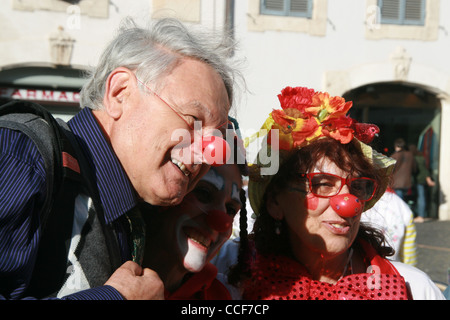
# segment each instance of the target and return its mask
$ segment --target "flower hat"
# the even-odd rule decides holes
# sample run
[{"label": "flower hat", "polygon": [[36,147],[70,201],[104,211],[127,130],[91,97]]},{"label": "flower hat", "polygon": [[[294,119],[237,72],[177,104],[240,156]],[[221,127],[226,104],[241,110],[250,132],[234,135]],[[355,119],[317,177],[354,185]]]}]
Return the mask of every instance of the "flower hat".
[{"label": "flower hat", "polygon": [[[245,139],[244,143],[246,147],[258,138],[264,138],[263,146],[258,153],[255,163],[249,163],[249,200],[254,211],[258,214],[264,193],[273,175],[264,175],[261,169],[269,167],[272,163],[264,163],[260,161],[260,153],[265,152],[272,156],[277,152],[279,164],[281,165],[289,151],[303,147],[320,138],[329,137],[345,145],[354,139],[358,141],[365,156],[378,168],[385,171],[386,175],[390,175],[395,164],[395,160],[381,154],[374,150],[368,145],[379,132],[379,128],[374,124],[358,123],[346,114],[352,106],[352,102],[338,96],[332,97],[326,92],[319,92],[309,88],[301,87],[285,87],[278,96],[282,109],[274,109],[264,123],[259,132],[250,137]],[[275,129],[278,130],[278,141],[274,143],[271,131]],[[364,211],[373,206],[378,198],[366,203]],[[387,188],[388,181],[378,188]]]}]

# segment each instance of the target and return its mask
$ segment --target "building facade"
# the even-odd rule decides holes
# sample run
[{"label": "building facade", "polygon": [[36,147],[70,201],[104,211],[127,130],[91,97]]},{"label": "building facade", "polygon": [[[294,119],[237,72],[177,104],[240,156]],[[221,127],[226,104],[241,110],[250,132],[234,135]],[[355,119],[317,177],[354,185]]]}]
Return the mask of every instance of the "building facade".
[{"label": "building facade", "polygon": [[354,102],[352,116],[362,121],[375,123],[381,128],[381,135],[375,142],[376,148],[388,154],[392,153],[394,139],[401,137],[423,150],[433,178],[438,184],[429,190],[429,217],[450,220],[450,214],[450,128],[450,65],[447,60],[450,52],[450,2],[441,0],[186,0],[95,0],[9,0],[0,9],[0,103],[16,98],[36,101],[44,105],[57,115],[67,119],[78,110],[79,92],[85,72],[95,65],[100,53],[125,16],[130,16],[143,25],[147,20],[164,16],[174,16],[186,22],[232,33],[240,46],[234,57],[246,60],[243,69],[249,91],[242,93],[236,112],[243,136],[249,136],[258,130],[272,109],[280,107],[276,96],[285,86],[304,86],[342,96]]}]

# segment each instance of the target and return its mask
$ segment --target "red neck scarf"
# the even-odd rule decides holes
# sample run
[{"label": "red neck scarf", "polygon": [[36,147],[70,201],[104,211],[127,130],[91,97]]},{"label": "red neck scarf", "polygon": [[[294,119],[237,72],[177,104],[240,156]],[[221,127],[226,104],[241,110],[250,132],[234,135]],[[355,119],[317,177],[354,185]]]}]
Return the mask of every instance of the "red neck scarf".
[{"label": "red neck scarf", "polygon": [[380,257],[370,245],[361,241],[365,254],[364,260],[367,266],[371,266],[372,273],[353,274],[343,277],[335,284],[331,284],[314,280],[304,266],[288,257],[272,255],[264,256],[257,254],[252,269],[252,276],[245,288],[243,299],[262,300],[408,300],[410,296],[403,278],[389,261]]},{"label": "red neck scarf", "polygon": [[209,262],[200,272],[192,274],[174,293],[170,293],[166,290],[165,297],[166,300],[231,300],[231,296],[225,286],[220,281],[216,279],[217,272],[217,268]]}]

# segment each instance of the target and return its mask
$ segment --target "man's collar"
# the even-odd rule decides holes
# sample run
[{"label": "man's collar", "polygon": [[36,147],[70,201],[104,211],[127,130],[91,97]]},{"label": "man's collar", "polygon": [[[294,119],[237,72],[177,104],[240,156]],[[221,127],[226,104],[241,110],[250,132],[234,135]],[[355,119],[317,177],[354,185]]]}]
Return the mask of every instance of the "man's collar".
[{"label": "man's collar", "polygon": [[103,206],[106,223],[110,223],[137,205],[136,194],[131,184],[112,147],[108,142],[94,116],[90,108],[84,108],[73,118],[68,123],[70,127],[79,140],[85,155],[88,157],[89,161],[93,166],[93,171],[99,193],[100,201]]}]

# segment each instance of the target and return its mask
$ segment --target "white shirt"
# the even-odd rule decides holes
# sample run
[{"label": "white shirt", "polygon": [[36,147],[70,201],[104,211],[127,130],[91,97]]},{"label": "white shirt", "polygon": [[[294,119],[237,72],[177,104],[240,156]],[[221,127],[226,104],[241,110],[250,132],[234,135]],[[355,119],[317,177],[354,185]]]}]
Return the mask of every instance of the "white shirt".
[{"label": "white shirt", "polygon": [[389,258],[389,260],[400,261],[414,266],[417,264],[416,241],[416,230],[413,221],[414,215],[409,207],[399,196],[392,192],[385,192],[383,195],[372,208],[364,212],[361,217],[361,221],[374,227],[383,233],[389,245],[395,249],[395,254]]},{"label": "white shirt", "polygon": [[403,277],[411,293],[414,300],[446,300],[443,294],[440,289],[436,286],[426,273],[410,265],[405,264],[397,261],[390,261],[394,266]]}]

